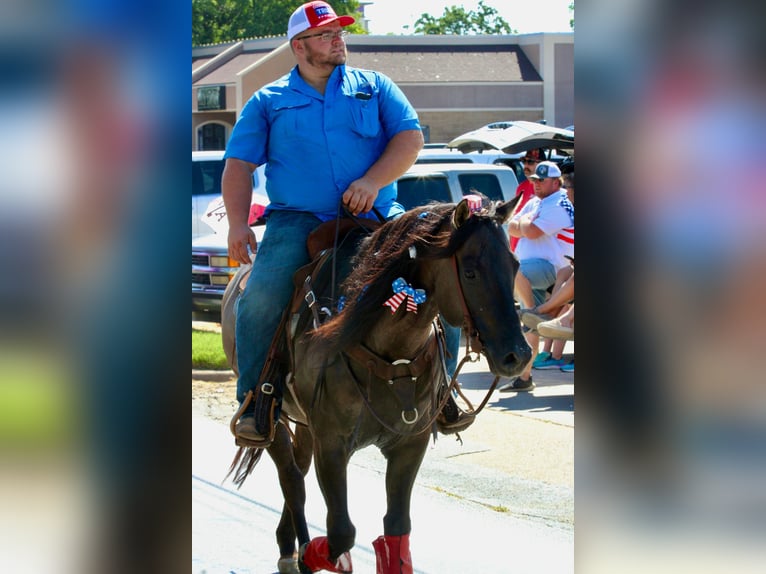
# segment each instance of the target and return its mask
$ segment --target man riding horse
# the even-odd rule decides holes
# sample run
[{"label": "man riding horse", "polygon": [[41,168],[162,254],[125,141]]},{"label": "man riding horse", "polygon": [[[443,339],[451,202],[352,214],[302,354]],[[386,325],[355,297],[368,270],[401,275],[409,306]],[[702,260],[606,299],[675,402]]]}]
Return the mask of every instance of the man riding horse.
[{"label": "man riding horse", "polygon": [[[383,73],[346,67],[345,27],[355,22],[351,15],[338,16],[326,2],[314,1],[300,6],[290,17],[287,36],[297,64],[287,75],[261,88],[247,102],[233,130],[225,152],[226,163],[222,179],[222,191],[229,222],[228,255],[246,265],[257,252],[248,282],[237,304],[236,337],[238,377],[237,398],[244,411],[234,429],[237,445],[267,447],[273,434],[267,414],[273,412],[276,380],[258,384],[273,338],[292,293],[294,272],[309,262],[306,238],[321,223],[338,217],[341,202],[354,217],[373,218],[373,210],[387,220],[400,216],[405,210],[396,201],[396,181],[413,163],[424,143],[417,114],[400,89]],[[259,246],[248,222],[252,188],[252,173],[259,164],[266,164],[267,190],[270,202],[266,210],[266,231]],[[447,406],[451,432],[467,427],[472,420],[455,420],[457,410],[452,400]],[[257,399],[243,404],[250,391]]]}]

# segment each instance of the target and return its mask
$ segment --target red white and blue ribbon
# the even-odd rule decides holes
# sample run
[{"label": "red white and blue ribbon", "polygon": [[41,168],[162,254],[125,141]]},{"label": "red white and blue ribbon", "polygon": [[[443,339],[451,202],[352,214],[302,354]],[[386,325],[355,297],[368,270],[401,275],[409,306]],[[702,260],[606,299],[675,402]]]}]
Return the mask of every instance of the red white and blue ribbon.
[{"label": "red white and blue ribbon", "polygon": [[394,295],[384,302],[383,306],[387,306],[391,309],[391,313],[394,314],[405,299],[407,300],[406,310],[417,313],[417,305],[426,302],[426,292],[422,289],[415,289],[400,277],[393,282],[392,285],[394,291]]},{"label": "red white and blue ribbon", "polygon": [[465,195],[463,199],[467,201],[467,205],[471,214],[481,211],[482,207],[482,199],[480,196],[473,194]]}]

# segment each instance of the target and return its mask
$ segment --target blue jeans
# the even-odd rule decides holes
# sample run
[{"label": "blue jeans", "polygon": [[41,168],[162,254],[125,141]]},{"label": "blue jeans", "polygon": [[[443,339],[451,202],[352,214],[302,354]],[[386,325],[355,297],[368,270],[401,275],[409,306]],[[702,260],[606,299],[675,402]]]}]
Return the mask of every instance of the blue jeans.
[{"label": "blue jeans", "polygon": [[442,318],[442,324],[444,329],[446,349],[452,356],[451,358],[447,357],[446,360],[446,368],[448,376],[452,377],[456,369],[460,347],[461,327],[453,327]]},{"label": "blue jeans", "polygon": [[535,258],[520,261],[520,271],[527,279],[530,283],[535,301],[535,306],[542,304],[546,299],[547,289],[554,285],[556,278],[556,271],[553,265],[548,261],[544,259]]},{"label": "blue jeans", "polygon": [[237,303],[236,316],[236,342],[239,377],[237,384],[237,399],[241,404],[248,392],[256,388],[267,354],[285,308],[289,304],[293,291],[292,278],[296,270],[310,261],[306,245],[307,236],[322,222],[312,214],[303,212],[273,211],[268,217],[264,236],[258,247],[251,274],[245,289]]}]

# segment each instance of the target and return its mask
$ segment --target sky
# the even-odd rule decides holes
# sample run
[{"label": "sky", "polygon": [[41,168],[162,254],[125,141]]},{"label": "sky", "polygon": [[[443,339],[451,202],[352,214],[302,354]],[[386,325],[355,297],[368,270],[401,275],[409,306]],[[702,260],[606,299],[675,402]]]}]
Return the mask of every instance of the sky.
[{"label": "sky", "polygon": [[[369,21],[370,34],[379,35],[392,34],[412,34],[414,23],[422,13],[427,13],[437,18],[441,17],[446,7],[462,5],[468,11],[476,11],[480,0],[382,0],[376,0],[365,8],[365,14]],[[548,32],[572,32],[569,23],[571,16],[568,7],[573,0],[484,0],[485,5],[496,9],[511,28],[521,33]],[[404,25],[409,25],[410,29],[403,29]]]}]

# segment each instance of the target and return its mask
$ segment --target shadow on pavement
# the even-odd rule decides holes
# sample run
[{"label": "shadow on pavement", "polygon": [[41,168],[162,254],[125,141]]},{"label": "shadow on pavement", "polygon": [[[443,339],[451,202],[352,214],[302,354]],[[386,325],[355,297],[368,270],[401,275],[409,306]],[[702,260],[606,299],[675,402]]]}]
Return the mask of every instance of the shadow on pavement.
[{"label": "shadow on pavement", "polygon": [[506,393],[500,394],[496,391],[488,404],[496,409],[511,411],[540,412],[574,412],[574,398],[573,394],[569,393],[561,395],[553,395],[549,394],[541,395],[535,393],[539,387],[532,392],[516,393]]},{"label": "shadow on pavement", "polygon": [[[512,392],[502,393],[495,389],[486,406],[499,410],[535,413],[549,412],[574,413],[574,394],[573,373],[563,373],[558,370],[533,370],[532,374],[536,387],[532,392]],[[459,379],[462,389],[470,394],[472,402],[490,388],[494,378],[489,372],[470,372],[460,374]],[[498,384],[498,388],[509,382],[509,378],[501,378]]]}]

